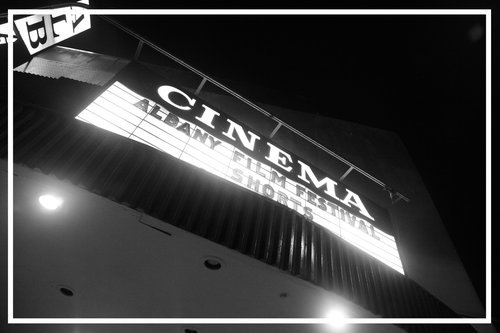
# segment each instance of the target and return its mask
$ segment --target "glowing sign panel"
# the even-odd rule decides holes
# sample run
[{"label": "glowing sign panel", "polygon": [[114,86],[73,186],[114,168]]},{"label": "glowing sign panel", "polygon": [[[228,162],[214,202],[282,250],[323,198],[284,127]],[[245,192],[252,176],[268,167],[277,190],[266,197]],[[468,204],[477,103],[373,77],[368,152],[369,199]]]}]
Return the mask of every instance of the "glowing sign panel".
[{"label": "glowing sign panel", "polygon": [[[91,28],[91,23],[90,16],[86,11],[86,9],[78,6],[70,6],[51,10],[50,15],[34,15],[19,19],[14,22],[15,26],[31,55]],[[88,5],[89,0],[81,0],[76,2]]]},{"label": "glowing sign panel", "polygon": [[[399,272],[404,273],[394,237],[381,230],[372,224],[375,219],[357,194],[339,185],[328,177],[318,177],[315,171],[304,162],[270,142],[263,143],[261,137],[228,118],[223,119],[221,113],[204,104],[199,107],[199,113],[195,116],[189,114],[198,101],[173,86],[161,86],[158,90],[159,97],[168,105],[168,109],[132,91],[119,82],[115,82],[75,118],[148,145],[279,203],[302,214],[307,219],[322,226],[331,232],[342,238]],[[253,151],[266,147],[264,158],[256,158]]]}]

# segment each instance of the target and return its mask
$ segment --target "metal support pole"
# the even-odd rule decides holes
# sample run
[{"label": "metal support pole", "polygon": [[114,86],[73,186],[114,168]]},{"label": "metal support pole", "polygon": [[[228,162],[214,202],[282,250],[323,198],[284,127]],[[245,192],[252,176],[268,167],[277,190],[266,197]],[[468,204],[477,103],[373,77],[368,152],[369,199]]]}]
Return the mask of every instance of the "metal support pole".
[{"label": "metal support pole", "polygon": [[396,193],[397,197],[397,198],[392,201],[392,204],[394,204],[401,200],[402,198],[399,193]]},{"label": "metal support pole", "polygon": [[339,180],[342,181],[343,181],[354,168],[353,166],[350,166],[348,170],[341,176]]},{"label": "metal support pole", "polygon": [[204,76],[201,82],[196,90],[194,94],[197,95],[199,94],[207,80]]},{"label": "metal support pole", "polygon": [[33,59],[33,57],[31,57],[26,64],[26,65],[23,69],[23,73],[27,73],[25,72],[27,71],[29,66],[31,63]]},{"label": "metal support pole", "polygon": [[269,138],[273,138],[273,137],[277,132],[281,126],[283,124],[280,122],[279,121],[277,125],[270,135]]},{"label": "metal support pole", "polygon": [[136,49],[134,56],[134,58],[132,59],[136,60],[138,59],[142,50],[142,49],[144,42],[141,40],[140,39]]}]

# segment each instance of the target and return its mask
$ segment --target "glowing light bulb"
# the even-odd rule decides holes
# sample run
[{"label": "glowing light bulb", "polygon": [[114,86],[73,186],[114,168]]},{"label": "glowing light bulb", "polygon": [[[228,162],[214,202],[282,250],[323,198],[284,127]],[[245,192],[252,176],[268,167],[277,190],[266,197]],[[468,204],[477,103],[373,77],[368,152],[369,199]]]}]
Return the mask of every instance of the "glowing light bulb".
[{"label": "glowing light bulb", "polygon": [[63,202],[62,198],[50,194],[46,194],[39,197],[39,202],[42,206],[43,207],[48,210],[55,210],[61,206]]},{"label": "glowing light bulb", "polygon": [[328,312],[327,316],[325,317],[329,319],[329,321],[328,325],[333,328],[338,329],[343,328],[346,324],[345,320],[346,316],[346,314],[341,310],[337,308]]}]

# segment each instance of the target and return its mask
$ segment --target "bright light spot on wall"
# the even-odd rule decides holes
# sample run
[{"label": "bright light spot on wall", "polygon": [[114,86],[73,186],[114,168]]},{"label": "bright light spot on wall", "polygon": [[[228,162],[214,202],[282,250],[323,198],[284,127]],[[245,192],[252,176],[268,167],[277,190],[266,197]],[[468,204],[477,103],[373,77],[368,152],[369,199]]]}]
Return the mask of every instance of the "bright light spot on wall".
[{"label": "bright light spot on wall", "polygon": [[59,197],[50,194],[46,194],[39,197],[39,201],[42,206],[43,207],[48,210],[55,210],[61,206],[63,202],[63,199]]},{"label": "bright light spot on wall", "polygon": [[346,316],[345,312],[338,308],[336,308],[329,311],[326,316],[329,320],[328,325],[332,328],[336,329],[337,330],[342,328],[346,326],[346,324],[345,320]]}]

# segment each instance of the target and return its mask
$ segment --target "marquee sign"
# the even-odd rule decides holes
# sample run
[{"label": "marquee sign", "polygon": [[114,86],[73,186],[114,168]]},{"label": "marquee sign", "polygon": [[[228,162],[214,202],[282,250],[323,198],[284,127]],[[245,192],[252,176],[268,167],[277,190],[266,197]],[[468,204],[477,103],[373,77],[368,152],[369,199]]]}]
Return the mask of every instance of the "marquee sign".
[{"label": "marquee sign", "polygon": [[[20,36],[31,56],[32,55],[84,31],[90,29],[91,25],[90,14],[87,13],[85,7],[89,5],[89,0],[78,0],[78,6],[67,6],[51,10],[49,15],[31,15],[14,21],[15,33],[13,43]],[[7,44],[7,35],[8,37],[7,23],[0,25],[0,44]]]},{"label": "marquee sign", "polygon": [[370,201],[354,192],[297,156],[211,106],[199,98],[169,84],[158,84],[152,98],[145,97],[121,83],[116,81],[75,118],[150,146],[173,156],[296,211],[312,222],[318,224],[404,275],[404,273],[394,237],[389,233],[387,212]]}]

